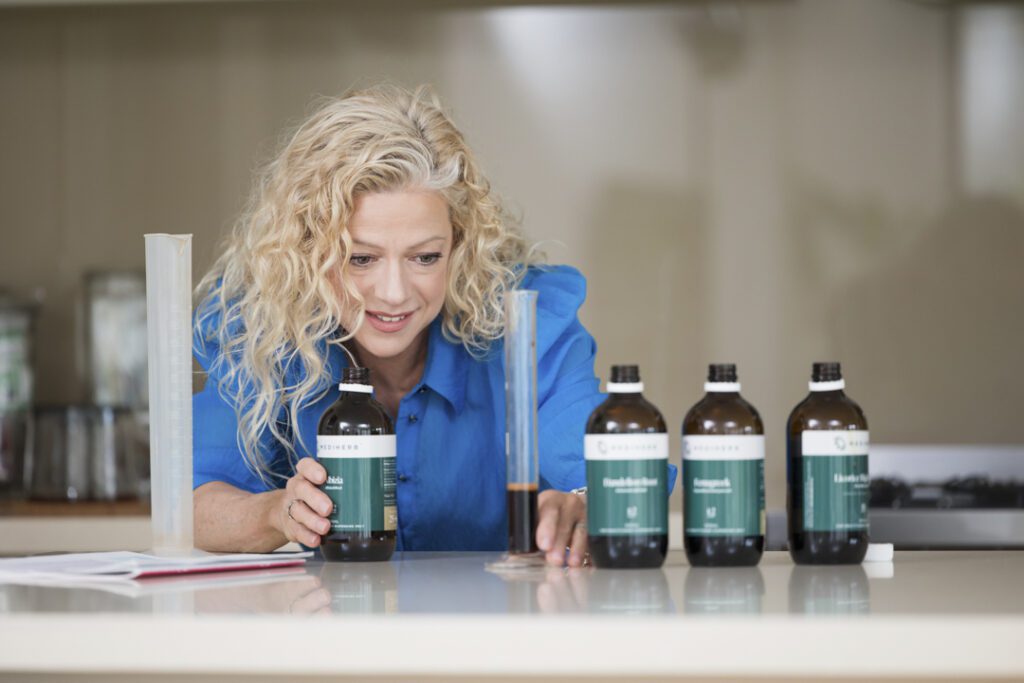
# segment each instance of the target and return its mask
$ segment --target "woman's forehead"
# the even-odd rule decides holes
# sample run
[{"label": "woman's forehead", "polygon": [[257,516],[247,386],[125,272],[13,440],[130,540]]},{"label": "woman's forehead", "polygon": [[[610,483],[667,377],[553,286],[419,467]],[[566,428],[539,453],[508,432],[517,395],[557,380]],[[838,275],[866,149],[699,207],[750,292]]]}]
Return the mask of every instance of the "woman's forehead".
[{"label": "woman's forehead", "polygon": [[434,191],[416,190],[402,190],[391,192],[367,193],[358,196],[347,228],[354,243],[361,246],[381,248],[410,248],[435,243],[435,247],[451,238],[452,231],[447,200],[439,193]]}]

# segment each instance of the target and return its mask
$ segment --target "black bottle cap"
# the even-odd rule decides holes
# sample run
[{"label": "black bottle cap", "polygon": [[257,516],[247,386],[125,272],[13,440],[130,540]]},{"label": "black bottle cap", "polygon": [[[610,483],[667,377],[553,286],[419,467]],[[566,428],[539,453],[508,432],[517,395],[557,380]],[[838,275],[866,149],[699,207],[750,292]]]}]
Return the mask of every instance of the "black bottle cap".
[{"label": "black bottle cap", "polygon": [[737,373],[735,364],[710,364],[708,367],[708,374],[707,378],[708,382],[721,383],[727,382],[732,383],[737,382]]},{"label": "black bottle cap", "polygon": [[822,382],[837,381],[842,379],[841,367],[839,362],[814,362],[812,368],[812,381],[817,382]]},{"label": "black bottle cap", "polygon": [[353,384],[370,385],[370,372],[368,368],[351,366],[343,369],[342,384]]},{"label": "black bottle cap", "polygon": [[638,365],[613,365],[611,369],[610,381],[614,383],[637,383],[640,381]]}]

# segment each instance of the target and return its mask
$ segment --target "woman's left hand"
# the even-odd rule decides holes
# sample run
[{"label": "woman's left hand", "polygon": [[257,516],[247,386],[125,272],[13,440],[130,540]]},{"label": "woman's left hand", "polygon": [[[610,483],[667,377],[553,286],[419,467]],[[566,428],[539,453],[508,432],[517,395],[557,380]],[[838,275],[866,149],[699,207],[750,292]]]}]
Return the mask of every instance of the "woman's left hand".
[{"label": "woman's left hand", "polygon": [[538,522],[536,536],[538,547],[545,552],[547,563],[561,567],[566,564],[566,548],[569,548],[568,563],[569,567],[581,567],[587,552],[586,504],[584,496],[552,490],[547,490],[538,495]]}]

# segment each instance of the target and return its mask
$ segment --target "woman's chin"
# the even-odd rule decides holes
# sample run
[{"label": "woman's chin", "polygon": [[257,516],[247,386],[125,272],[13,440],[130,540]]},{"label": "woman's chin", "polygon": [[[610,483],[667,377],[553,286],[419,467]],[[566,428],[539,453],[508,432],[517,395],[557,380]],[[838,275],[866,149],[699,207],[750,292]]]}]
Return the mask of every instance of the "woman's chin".
[{"label": "woman's chin", "polygon": [[405,333],[404,329],[402,334],[387,335],[373,331],[366,335],[357,335],[356,340],[362,350],[373,357],[380,359],[388,359],[396,357],[407,351],[410,345],[417,339],[417,335]]}]

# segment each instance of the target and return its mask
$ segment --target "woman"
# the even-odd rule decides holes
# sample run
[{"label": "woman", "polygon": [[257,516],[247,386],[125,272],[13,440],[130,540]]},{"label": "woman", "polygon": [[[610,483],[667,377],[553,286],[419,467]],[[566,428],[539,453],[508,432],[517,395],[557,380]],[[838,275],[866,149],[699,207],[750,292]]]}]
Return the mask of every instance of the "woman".
[{"label": "woman", "polygon": [[205,389],[194,398],[194,505],[196,546],[216,551],[269,551],[291,540],[314,548],[329,527],[330,499],[317,488],[326,473],[314,458],[318,417],[337,397],[342,368],[353,360],[370,369],[375,395],[394,418],[397,437],[398,550],[497,550],[506,547],[504,423],[503,294],[516,287],[538,290],[537,332],[540,484],[537,542],[551,564],[580,566],[586,551],[585,498],[572,491],[585,485],[582,439],[586,417],[601,400],[593,368],[595,344],[576,317],[585,296],[584,277],[568,267],[536,267],[524,238],[507,220],[461,135],[437,102],[422,89],[412,93],[396,87],[379,87],[325,102],[294,134],[260,178],[249,207],[229,238],[225,251],[198,287],[195,354],[209,375]]}]

